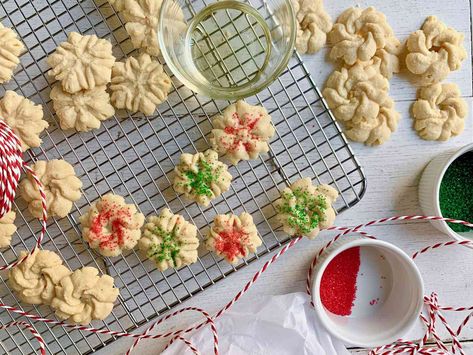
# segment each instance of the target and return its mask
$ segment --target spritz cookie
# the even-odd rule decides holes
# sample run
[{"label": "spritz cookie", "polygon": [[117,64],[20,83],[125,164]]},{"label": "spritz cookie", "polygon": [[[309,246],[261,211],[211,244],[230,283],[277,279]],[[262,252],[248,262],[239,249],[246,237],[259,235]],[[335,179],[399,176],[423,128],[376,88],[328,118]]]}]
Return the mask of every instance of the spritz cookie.
[{"label": "spritz cookie", "polygon": [[250,253],[255,253],[258,247],[262,245],[262,241],[258,234],[257,229],[250,214],[243,212],[238,216],[233,214],[219,215],[215,217],[214,222],[207,235],[205,243],[207,249],[214,252],[232,264],[236,264],[241,258],[247,257]]},{"label": "spritz cookie", "polygon": [[284,232],[292,236],[305,236],[311,239],[315,238],[319,233],[321,229],[327,228],[333,225],[335,218],[335,212],[332,206],[338,196],[338,192],[333,188],[325,184],[317,186],[313,185],[310,178],[302,178],[293,183],[290,187],[285,188],[281,193],[281,198],[275,202],[275,207],[278,214],[277,218],[280,223],[282,223]]},{"label": "spritz cookie", "polygon": [[163,67],[158,61],[153,59],[147,53],[142,53],[138,58],[130,57],[124,62],[116,62],[112,70],[111,99],[113,105],[118,109],[126,109],[131,112],[141,112],[146,115],[150,115],[154,113],[158,105],[165,101],[172,86],[172,82],[169,76],[164,72]]},{"label": "spritz cookie", "polygon": [[9,81],[13,77],[13,72],[20,62],[19,56],[24,52],[25,48],[22,42],[18,38],[17,34],[11,29],[7,27],[4,27],[0,22],[0,83],[4,83]]},{"label": "spritz cookie", "polygon": [[[52,160],[50,161],[37,161],[31,167],[42,183],[46,194],[46,199],[48,215],[52,217],[64,218],[71,212],[74,202],[80,199],[81,195],[82,182],[77,177],[71,164],[63,160]],[[42,218],[42,205],[40,193],[36,183],[31,175],[23,179],[20,183],[19,189],[21,197],[28,203],[28,209],[33,216],[37,218]]]},{"label": "spritz cookie", "polygon": [[[158,37],[159,16],[163,0],[115,0],[125,20],[125,28],[131,39],[134,48],[141,48],[147,53],[153,56],[159,56],[161,53],[159,46]],[[184,15],[179,5],[174,2],[173,11],[166,14],[170,22],[173,15],[173,32],[167,34],[175,37],[186,30],[186,24],[184,20]]]},{"label": "spritz cookie", "polygon": [[152,260],[160,271],[164,271],[169,268],[178,268],[182,266],[191,264],[197,262],[199,242],[197,236],[197,230],[196,226],[188,222],[180,215],[173,214],[169,209],[164,208],[158,216],[151,216],[147,218],[147,222],[144,227],[142,238],[139,241],[139,248],[148,259]]},{"label": "spritz cookie", "polygon": [[99,276],[98,270],[93,267],[84,267],[75,271],[69,275],[61,279],[59,283],[55,288],[55,295],[51,302],[51,306],[55,311],[56,316],[60,319],[73,323],[85,325],[89,324],[93,320],[104,320],[111,312],[115,302],[119,294],[119,289],[114,287],[114,279],[108,275]]},{"label": "spritz cookie", "polygon": [[275,129],[272,123],[271,118],[266,109],[261,106],[252,106],[241,100],[235,103],[230,105],[224,110],[222,115],[216,116],[213,120],[214,127],[210,141],[214,149],[220,154],[225,154],[229,161],[235,165],[241,160],[256,159],[260,153],[265,153],[269,151],[269,140],[275,135]]},{"label": "spritz cookie", "polygon": [[176,192],[184,194],[186,198],[195,201],[199,204],[204,206],[208,206],[211,200],[215,199],[230,188],[232,177],[228,170],[228,166],[218,160],[218,154],[212,150],[208,150],[204,153],[191,154],[185,153],[181,155],[179,164],[174,168],[175,176],[173,186]]},{"label": "spritz cookie", "polygon": [[455,84],[434,84],[434,85],[418,89],[418,97],[412,107],[412,112],[414,120],[414,127],[420,137],[426,140],[434,140],[445,141],[463,132],[468,111],[468,107],[466,102],[461,96],[460,88]]},{"label": "spritz cookie", "polygon": [[5,214],[1,219],[0,217],[0,248],[5,248],[9,246],[10,246],[12,237],[14,233],[15,233],[17,229],[14,223],[15,222],[16,214],[14,211],[9,211],[9,212]]},{"label": "spritz cookie", "polygon": [[110,102],[110,96],[106,91],[106,86],[97,86],[91,89],[76,92],[72,94],[64,91],[60,83],[57,83],[51,91],[50,96],[53,101],[53,106],[58,118],[61,129],[66,130],[73,129],[79,132],[86,132],[100,128],[101,122],[113,116],[115,111]]},{"label": "spritz cookie", "polygon": [[389,81],[380,73],[380,58],[375,58],[369,62],[360,62],[349,68],[342,67],[331,74],[326,83],[323,94],[336,119],[342,124],[345,135],[353,141],[364,143],[371,146],[385,143],[397,128],[400,115],[395,109],[394,102],[389,96]]},{"label": "spritz cookie", "polygon": [[41,105],[37,105],[33,102],[17,94],[13,91],[7,90],[4,96],[0,101],[0,119],[2,119],[9,125],[20,140],[23,152],[31,148],[39,147],[42,142],[40,135],[49,125],[48,122],[43,119],[43,110]]},{"label": "spritz cookie", "polygon": [[387,78],[391,78],[393,73],[398,73],[400,70],[399,56],[402,50],[401,43],[396,37],[384,14],[371,7],[364,9],[352,7],[344,11],[338,18],[332,30],[329,34],[329,39],[333,46],[330,52],[330,58],[333,60],[340,60],[347,65],[350,66],[360,61],[365,62],[377,57],[381,60],[380,70],[382,75]]},{"label": "spritz cookie", "polygon": [[[21,263],[16,266],[9,271],[9,278],[8,282],[18,298],[23,302],[30,304],[50,304],[55,295],[55,288],[59,283],[61,279],[69,275],[71,272],[63,263],[60,257],[54,252],[47,250],[41,250],[37,249],[34,253]],[[25,251],[21,251],[19,258],[22,258],[28,253]]]},{"label": "spritz cookie", "polygon": [[421,86],[426,86],[438,83],[444,80],[450,72],[460,69],[462,61],[468,56],[464,46],[464,34],[448,27],[435,16],[429,16],[425,21],[421,29],[411,34],[407,41],[407,46],[406,65],[409,72],[413,74],[415,83]]},{"label": "spritz cookie", "polygon": [[325,10],[322,0],[294,0],[292,1],[296,15],[297,23],[296,48],[299,53],[308,54],[316,53],[326,44],[327,34],[332,28],[332,20]]},{"label": "spritz cookie", "polygon": [[92,89],[97,86],[103,86],[110,82],[112,69],[115,59],[112,53],[112,44],[107,40],[98,38],[96,35],[82,35],[76,32],[71,32],[68,36],[68,40],[61,43],[51,55],[47,58],[47,62],[51,68],[49,75],[61,82],[64,91],[70,93],[75,93],[82,90]]},{"label": "spritz cookie", "polygon": [[112,257],[120,255],[124,251],[133,249],[137,243],[141,236],[141,228],[144,223],[144,215],[138,211],[135,205],[131,204],[126,204],[125,200],[122,196],[111,194],[107,194],[92,204],[89,209],[80,219],[82,230],[82,235],[84,239],[89,245],[103,256]]}]

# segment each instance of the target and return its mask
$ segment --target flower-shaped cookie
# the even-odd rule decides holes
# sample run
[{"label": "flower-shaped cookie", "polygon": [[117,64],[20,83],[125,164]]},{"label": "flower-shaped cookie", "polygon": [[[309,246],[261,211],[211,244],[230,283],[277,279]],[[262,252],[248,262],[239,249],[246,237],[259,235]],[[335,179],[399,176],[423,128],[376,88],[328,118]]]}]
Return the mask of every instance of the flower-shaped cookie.
[{"label": "flower-shaped cookie", "polygon": [[369,146],[376,146],[385,143],[396,129],[401,115],[395,109],[394,101],[389,96],[379,107],[379,111],[376,120],[371,121],[362,119],[363,120],[355,120],[349,121],[344,124],[344,134],[350,139],[356,142],[362,142]]},{"label": "flower-shaped cookie", "polygon": [[180,158],[180,162],[174,169],[176,175],[173,184],[174,190],[179,193],[183,193],[188,199],[193,200],[204,206],[208,206],[211,200],[219,196],[230,188],[232,177],[228,170],[228,166],[218,160],[218,154],[212,150],[208,150],[204,153],[199,152],[193,155],[186,153],[182,154]]},{"label": "flower-shaped cookie", "polygon": [[85,325],[89,324],[93,320],[104,320],[111,312],[115,302],[119,294],[119,289],[114,287],[114,279],[108,275],[99,276],[97,268],[89,267],[84,267],[75,271],[71,274],[61,279],[59,283],[55,288],[55,296],[52,300],[51,307],[55,309],[55,313],[58,318],[74,323]]},{"label": "flower-shaped cookie", "polygon": [[75,93],[81,90],[91,89],[97,86],[105,85],[111,81],[111,73],[115,58],[112,54],[112,46],[110,42],[104,39],[100,39],[95,35],[81,35],[75,32],[71,32],[68,36],[68,40],[62,43],[56,48],[55,52],[48,57],[47,61],[51,68],[49,75],[60,81],[64,91],[71,93]]},{"label": "flower-shaped cookie", "polygon": [[[50,304],[55,294],[55,287],[64,277],[68,276],[71,272],[67,267],[63,265],[60,257],[52,251],[38,249],[24,261],[10,270],[8,283],[20,300],[29,304]],[[23,258],[28,252],[22,251],[19,258]]]},{"label": "flower-shaped cookie", "polygon": [[342,67],[339,71],[334,71],[327,81],[323,94],[336,119],[344,125],[344,131],[348,138],[358,142],[363,142],[369,145],[383,144],[397,127],[399,115],[394,109],[394,102],[388,97],[389,81],[379,72],[380,61],[379,57],[369,62],[360,62],[349,68]]},{"label": "flower-shaped cookie", "polygon": [[25,151],[30,148],[39,147],[42,142],[39,136],[49,125],[43,118],[43,111],[41,105],[36,105],[31,101],[19,95],[12,91],[7,90],[4,96],[0,101],[0,119],[3,119],[13,130],[19,138],[22,146],[22,150]]},{"label": "flower-shaped cookie", "polygon": [[63,130],[74,129],[80,132],[87,132],[93,129],[98,129],[103,121],[113,116],[115,112],[114,108],[110,103],[110,97],[106,90],[106,86],[97,86],[91,89],[77,92],[73,94],[64,91],[60,84],[56,84],[51,91],[50,96],[53,101],[54,110],[56,111],[60,126]]},{"label": "flower-shaped cookie", "polygon": [[11,244],[11,240],[14,233],[15,233],[17,229],[14,223],[16,217],[16,213],[13,211],[9,211],[9,212],[5,214],[1,219],[0,217],[0,248],[4,248],[9,246]]},{"label": "flower-shaped cookie", "polygon": [[296,49],[301,53],[307,53],[311,54],[317,52],[326,44],[327,34],[332,28],[332,21],[330,17],[325,11],[322,0],[294,0],[292,1],[296,15],[297,23]]},{"label": "flower-shaped cookie", "polygon": [[243,101],[239,101],[230,105],[223,111],[223,115],[216,116],[213,121],[214,127],[210,141],[214,149],[221,154],[226,154],[231,163],[235,165],[241,160],[256,159],[260,153],[269,151],[269,146],[268,141],[273,137],[275,130],[270,117],[265,108],[260,106],[253,106],[248,104]]},{"label": "flower-shaped cookie", "polygon": [[154,113],[156,106],[165,101],[172,86],[172,82],[169,76],[164,72],[163,67],[158,61],[154,60],[147,54],[143,53],[138,58],[130,57],[124,62],[116,62],[112,71],[111,100],[114,106],[119,109],[126,109],[132,112],[140,111],[146,115],[150,115]]},{"label": "flower-shaped cookie", "polygon": [[435,84],[431,86],[420,88],[418,91],[418,100],[413,104],[412,111],[415,122],[414,127],[420,137],[426,140],[437,140],[444,141],[463,132],[466,117],[468,109],[466,102],[461,96],[460,90],[456,84]]},{"label": "flower-shaped cookie", "polygon": [[197,237],[197,230],[196,226],[186,221],[182,216],[173,214],[170,210],[165,208],[161,211],[160,215],[148,217],[147,222],[144,227],[142,238],[139,241],[139,247],[145,256],[154,262],[160,271],[164,271],[169,268],[178,268],[182,266],[191,264],[197,261],[198,253],[199,241]]},{"label": "flower-shaped cookie", "polygon": [[87,212],[79,218],[82,226],[82,236],[92,249],[96,249],[101,255],[109,257],[118,256],[124,251],[133,249],[137,243],[141,236],[141,228],[144,223],[144,215],[138,211],[135,205],[131,204],[126,204],[125,199],[121,196],[108,194],[92,204]]},{"label": "flower-shaped cookie", "polygon": [[349,8],[340,15],[329,34],[329,40],[334,45],[330,53],[330,59],[335,60],[342,59],[347,65],[353,65],[358,61],[369,61],[375,57],[381,58],[381,74],[389,79],[393,73],[400,72],[400,66],[398,57],[402,49],[400,42],[395,36],[391,27],[387,22],[385,15],[371,6],[365,9],[357,8]]},{"label": "flower-shaped cookie", "polygon": [[[151,55],[156,56],[161,54],[158,41],[157,32],[159,21],[159,15],[162,4],[162,0],[123,0],[122,13],[126,22],[125,27],[131,39],[132,43],[135,48],[141,48]],[[169,34],[175,36],[185,31],[186,27],[182,10],[176,3],[173,7],[173,12],[167,13],[168,21],[173,17],[175,23],[172,27],[175,32]]]},{"label": "flower-shaped cookie", "polygon": [[421,29],[411,34],[407,41],[407,47],[406,64],[407,68],[414,76],[415,82],[421,86],[426,86],[440,82],[446,78],[451,71],[458,70],[461,66],[462,61],[468,56],[463,45],[464,35],[451,28],[448,27],[434,16],[431,16],[426,19]]},{"label": "flower-shaped cookie", "polygon": [[338,192],[333,188],[325,184],[316,186],[312,185],[311,178],[304,178],[298,180],[281,192],[281,198],[275,202],[275,206],[278,220],[283,226],[283,230],[291,236],[305,236],[311,239],[315,238],[321,230],[332,226],[335,219],[335,212],[332,205],[338,196]]},{"label": "flower-shaped cookie", "polygon": [[218,255],[224,257],[229,263],[236,264],[242,258],[247,257],[250,253],[254,253],[262,243],[252,217],[249,213],[243,212],[238,216],[233,214],[221,215],[216,216],[213,224],[207,235],[205,243],[207,249],[214,252]]},{"label": "flower-shaped cookie", "polygon": [[[39,161],[34,164],[32,168],[42,183],[46,194],[46,198],[48,215],[63,218],[69,214],[72,209],[74,202],[80,199],[82,183],[79,178],[76,177],[74,169],[69,163],[63,160],[52,160],[50,161]],[[29,176],[20,182],[20,192],[21,196],[28,204],[28,209],[32,215],[38,218],[42,217],[42,205],[39,191],[33,178]]]},{"label": "flower-shaped cookie", "polygon": [[19,57],[24,51],[25,48],[22,42],[19,40],[17,35],[12,29],[5,27],[0,23],[0,84],[8,81],[12,78],[13,74],[13,70],[17,67],[20,62]]}]

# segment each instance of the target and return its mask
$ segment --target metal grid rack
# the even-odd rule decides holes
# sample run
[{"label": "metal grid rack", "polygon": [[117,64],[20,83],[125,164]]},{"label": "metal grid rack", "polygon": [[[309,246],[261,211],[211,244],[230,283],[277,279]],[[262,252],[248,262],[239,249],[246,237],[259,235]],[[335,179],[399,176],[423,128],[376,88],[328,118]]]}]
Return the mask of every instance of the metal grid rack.
[{"label": "metal grid rack", "polygon": [[[82,134],[62,131],[58,126],[49,96],[52,82],[47,76],[46,57],[73,31],[111,39],[117,59],[133,54],[133,49],[120,17],[106,0],[0,0],[0,16],[2,24],[14,28],[29,49],[21,58],[21,65],[13,80],[0,90],[13,90],[43,106],[50,127],[44,135],[42,147],[29,152],[28,160],[63,158],[72,164],[83,183],[83,196],[66,219],[49,219],[47,235],[43,247],[57,252],[72,270],[89,264],[113,276],[121,294],[112,314],[103,322],[93,322],[96,327],[130,331],[155,318],[237,270],[285,244],[289,238],[279,231],[272,202],[279,196],[279,190],[299,177],[308,176],[318,182],[329,183],[341,193],[336,205],[338,213],[355,205],[365,192],[365,180],[362,170],[298,55],[294,55],[287,69],[275,83],[248,101],[265,105],[272,117],[278,133],[271,142],[271,152],[255,161],[241,163],[229,169],[234,178],[230,190],[205,209],[176,195],[171,186],[173,168],[181,153],[199,151],[207,149],[212,116],[228,104],[207,99],[193,93],[174,80],[174,88],[167,101],[160,105],[156,115],[149,117],[130,117],[127,113],[119,112],[98,130]],[[200,239],[217,213],[246,211],[252,214],[264,243],[256,254],[234,267],[201,249],[198,263],[162,273],[133,251],[121,257],[109,259],[96,254],[82,242],[78,218],[88,205],[101,195],[110,191],[125,196],[128,202],[134,202],[145,215],[156,214],[164,205],[197,225]],[[35,323],[37,329],[46,339],[50,353],[80,354],[90,353],[113,341],[114,337],[61,329]],[[38,223],[28,212],[20,197],[15,203],[18,230],[11,247],[0,254],[3,264],[15,261],[20,250],[31,247],[40,228]],[[36,345],[30,334],[22,329],[11,329],[0,332],[0,351],[11,354],[26,354],[34,352]],[[49,317],[55,317],[50,308],[21,305],[7,286],[7,274],[2,274],[0,280],[0,298],[2,302]],[[5,324],[16,317],[2,310],[0,322]],[[221,67],[221,74],[233,79],[235,71]],[[194,3],[188,3],[191,11]]]}]

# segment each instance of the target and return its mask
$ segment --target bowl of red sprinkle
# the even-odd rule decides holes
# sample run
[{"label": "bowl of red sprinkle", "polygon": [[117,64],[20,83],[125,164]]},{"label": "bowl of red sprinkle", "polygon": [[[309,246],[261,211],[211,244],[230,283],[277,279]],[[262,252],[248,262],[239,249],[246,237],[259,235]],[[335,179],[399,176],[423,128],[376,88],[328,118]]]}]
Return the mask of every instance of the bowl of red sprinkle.
[{"label": "bowl of red sprinkle", "polygon": [[[423,173],[419,183],[419,199],[422,210],[425,215],[433,215],[453,219],[473,222],[473,143],[458,149],[448,151],[438,155],[430,161]],[[434,227],[455,239],[461,241],[466,240],[473,241],[473,228],[464,225],[442,221],[431,221]]]},{"label": "bowl of red sprinkle", "polygon": [[423,305],[423,282],[419,271],[411,258],[400,249],[389,243],[377,240],[358,238],[354,237],[334,245],[325,251],[315,266],[312,284],[312,296],[315,310],[321,322],[329,332],[349,345],[373,348],[394,342],[407,333],[418,319]]}]

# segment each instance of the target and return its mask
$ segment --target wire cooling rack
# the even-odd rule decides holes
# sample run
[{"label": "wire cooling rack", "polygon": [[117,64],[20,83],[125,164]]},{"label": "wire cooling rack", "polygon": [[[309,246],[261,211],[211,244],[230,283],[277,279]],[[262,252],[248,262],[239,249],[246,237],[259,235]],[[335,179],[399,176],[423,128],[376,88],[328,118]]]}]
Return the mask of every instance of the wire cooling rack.
[{"label": "wire cooling rack", "polygon": [[[196,95],[174,80],[174,89],[166,102],[160,105],[157,114],[149,117],[129,116],[124,112],[119,112],[98,130],[82,134],[61,131],[58,127],[49,96],[52,81],[47,76],[46,58],[71,31],[107,38],[113,43],[115,55],[119,60],[134,52],[120,17],[105,0],[0,0],[0,16],[2,24],[14,28],[29,49],[21,58],[21,65],[13,80],[2,88],[13,90],[43,106],[50,127],[44,135],[42,147],[29,152],[28,160],[63,158],[72,164],[83,183],[83,196],[66,219],[49,220],[44,248],[56,251],[72,270],[89,264],[114,277],[116,286],[120,288],[120,296],[112,314],[103,322],[94,322],[94,326],[123,331],[130,331],[171,309],[190,297],[287,242],[289,237],[280,232],[272,203],[287,184],[303,176],[309,176],[317,182],[329,183],[341,193],[335,208],[340,212],[356,204],[365,192],[365,178],[359,165],[300,58],[295,54],[288,68],[273,85],[248,101],[264,105],[271,113],[278,135],[272,140],[270,153],[255,161],[243,162],[229,169],[234,178],[230,190],[205,209],[176,195],[171,186],[173,168],[181,153],[199,151],[207,149],[212,116],[226,106],[228,102],[216,102]],[[201,241],[208,225],[218,213],[247,211],[252,214],[264,243],[255,255],[233,267],[202,249],[197,263],[177,270],[157,271],[151,262],[142,259],[133,251],[121,257],[109,259],[96,254],[82,242],[77,219],[92,201],[110,191],[125,196],[128,202],[134,202],[145,215],[155,214],[165,206],[196,224]],[[115,339],[109,336],[65,330],[59,327],[51,328],[46,324],[34,323],[37,329],[45,339],[51,353],[76,354],[91,353]],[[16,204],[18,233],[13,238],[12,247],[0,254],[4,264],[14,261],[21,250],[32,247],[40,227],[38,222],[30,215],[21,199],[17,198]],[[21,329],[11,328],[0,333],[0,349],[9,354],[28,354],[34,352],[36,345],[30,334]],[[6,284],[6,274],[2,274],[0,284],[0,302],[54,318],[51,308],[26,306],[19,303]],[[237,81],[251,74],[240,71],[236,80],[236,70],[220,67],[218,58],[208,65],[229,80]],[[244,47],[232,48],[230,55],[244,59]],[[16,317],[2,310],[0,321],[5,324]],[[185,10],[186,14],[193,10],[193,2]],[[208,33],[210,39],[218,32]],[[225,37],[223,43],[232,39]]]}]

